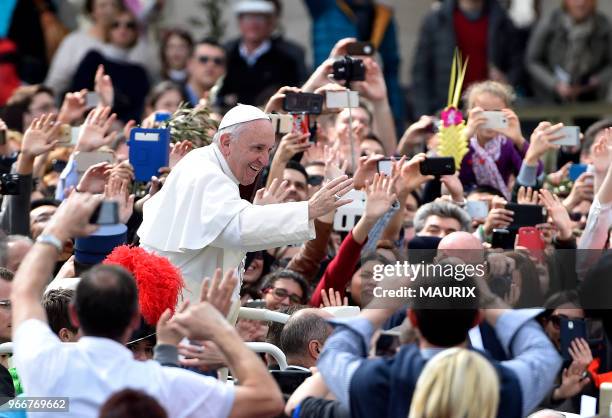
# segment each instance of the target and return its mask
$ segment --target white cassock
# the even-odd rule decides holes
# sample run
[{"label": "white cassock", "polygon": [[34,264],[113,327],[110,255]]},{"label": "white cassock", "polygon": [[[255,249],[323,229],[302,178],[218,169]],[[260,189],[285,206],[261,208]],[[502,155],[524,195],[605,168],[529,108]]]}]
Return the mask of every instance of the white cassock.
[{"label": "white cassock", "polygon": [[[236,267],[242,280],[243,260],[247,252],[261,250],[299,243],[315,238],[314,224],[308,218],[308,202],[293,202],[261,206],[252,204],[240,197],[238,183],[217,145],[213,144],[191,151],[174,167],[161,190],[145,203],[142,223],[138,231],[141,246],[147,250],[166,257],[181,270],[187,289],[185,297],[193,302],[198,300],[200,286],[204,277],[212,277],[216,268],[221,268],[223,272]],[[238,298],[238,287],[233,298]]]}]

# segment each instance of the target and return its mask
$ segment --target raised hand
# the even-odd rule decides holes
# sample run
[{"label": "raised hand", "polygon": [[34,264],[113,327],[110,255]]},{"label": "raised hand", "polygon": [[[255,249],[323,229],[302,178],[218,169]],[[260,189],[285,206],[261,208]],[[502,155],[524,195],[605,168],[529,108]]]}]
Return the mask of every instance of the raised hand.
[{"label": "raised hand", "polygon": [[575,338],[570,344],[568,351],[573,360],[570,366],[570,370],[576,373],[580,373],[581,374],[586,371],[588,367],[593,360],[592,352],[586,340],[582,338]]},{"label": "raised hand", "polygon": [[[186,336],[179,332],[178,333],[177,329],[171,326],[172,311],[170,309],[166,309],[160,317],[156,325],[156,330],[157,344],[160,345],[162,344],[167,345],[177,346],[181,340]],[[178,307],[176,312],[179,313],[184,312],[187,308],[189,304],[189,300],[186,300]]]},{"label": "raised hand", "polygon": [[570,211],[584,200],[593,201],[594,196],[593,173],[585,172],[579,176],[574,184],[570,193],[563,202],[564,206]]},{"label": "raised hand", "polygon": [[359,158],[358,165],[353,177],[354,183],[354,187],[359,190],[366,186],[366,180],[371,180],[377,172],[377,167],[378,161],[382,160],[385,156],[378,154],[372,154],[374,155],[364,156]]},{"label": "raised hand", "polygon": [[282,203],[287,196],[289,192],[288,185],[288,181],[279,181],[276,177],[268,187],[262,188],[257,191],[253,203],[257,205],[264,205],[271,204]]},{"label": "raised hand", "polygon": [[23,137],[21,145],[21,151],[24,156],[33,158],[43,154],[51,150],[57,143],[57,137],[59,133],[60,125],[54,122],[54,114],[46,114],[33,120],[30,126],[26,131]]},{"label": "raised hand", "polygon": [[275,94],[271,96],[267,103],[265,107],[264,112],[268,113],[273,112],[283,112],[283,103],[285,96],[286,98],[286,93],[291,92],[298,93],[302,91],[296,87],[284,86],[279,89]]},{"label": "raised hand", "polygon": [[397,196],[394,191],[396,178],[392,178],[376,173],[371,183],[366,186],[366,193],[367,197],[365,205],[364,214],[365,217],[372,220],[377,220],[385,214],[397,199]]},{"label": "raised hand", "polygon": [[453,201],[457,203],[460,203],[464,201],[464,191],[462,183],[459,178],[459,174],[457,172],[452,175],[443,175],[440,179],[441,183],[445,185]]},{"label": "raised hand", "polygon": [[553,194],[549,191],[545,189],[541,189],[539,193],[540,202],[546,209],[549,215],[552,219],[558,230],[557,238],[561,240],[569,240],[572,236],[572,222],[567,211],[559,197]]},{"label": "raised hand", "polygon": [[340,152],[337,148],[330,146],[324,145],[324,153],[325,169],[324,171],[325,179],[332,180],[346,174],[346,172],[348,165],[348,160],[341,163]]},{"label": "raised hand", "polygon": [[95,92],[98,93],[100,100],[100,106],[107,106],[112,107],[114,99],[114,90],[111,78],[110,76],[105,74],[104,67],[101,63],[97,69],[94,80]]},{"label": "raised hand", "polygon": [[606,173],[608,168],[612,163],[612,129],[608,128],[604,132],[604,134],[598,137],[593,145],[591,156],[595,172],[602,174]]},{"label": "raised hand", "polygon": [[536,166],[539,160],[547,151],[559,149],[559,145],[552,143],[564,136],[558,132],[564,127],[562,123],[553,125],[549,122],[544,121],[539,123],[539,124],[533,132],[530,139],[530,144],[524,159],[524,163],[530,166]]},{"label": "raised hand", "polygon": [[331,181],[326,184],[309,199],[308,203],[309,215],[309,219],[314,219],[353,201],[350,199],[341,199],[344,195],[353,189],[353,180],[344,175]]},{"label": "raised hand", "polygon": [[69,92],[64,96],[64,100],[60,109],[58,117],[59,121],[69,124],[81,118],[87,109],[86,104],[86,96],[88,91],[87,89],[83,89],[78,92]]},{"label": "raised hand", "polygon": [[321,302],[320,308],[327,307],[348,306],[348,299],[346,296],[342,299],[340,292],[333,289],[334,288],[329,288],[327,293],[325,289],[322,289],[321,292],[322,304]]},{"label": "raised hand", "polygon": [[227,316],[232,304],[231,298],[238,281],[234,269],[228,270],[222,278],[222,269],[216,269],[212,279],[207,277],[203,280],[200,295],[200,301],[209,303],[217,309],[222,315]]},{"label": "raised hand", "polygon": [[111,115],[111,111],[110,107],[97,107],[90,112],[80,130],[79,136],[75,147],[75,151],[94,151],[105,145],[110,145],[114,139],[113,135],[106,136],[107,133],[116,119],[116,114]]},{"label": "raised hand", "polygon": [[211,341],[204,341],[197,345],[191,344],[182,344],[178,345],[178,354],[186,358],[180,360],[181,366],[188,367],[195,367],[203,371],[215,370],[227,365],[227,361],[217,346]]},{"label": "raised hand", "polygon": [[193,142],[185,140],[179,143],[175,144],[172,148],[170,152],[169,159],[169,167],[170,169],[174,168],[179,161],[189,152],[193,149]]},{"label": "raised hand", "polygon": [[568,176],[569,169],[572,163],[568,161],[565,165],[555,172],[549,174],[546,178],[547,182],[554,186],[559,186],[564,179]]},{"label": "raised hand", "polygon": [[115,176],[110,178],[104,189],[105,198],[108,200],[114,201],[118,203],[119,213],[119,219],[122,224],[127,224],[133,213],[134,209],[134,205],[135,195],[130,195],[128,188],[130,183],[129,181]]},{"label": "raised hand", "polygon": [[464,135],[469,139],[475,136],[480,128],[488,121],[484,114],[484,109],[477,106],[468,111],[468,118],[465,130],[464,131]]},{"label": "raised hand", "polygon": [[289,133],[284,135],[279,143],[278,148],[275,154],[274,158],[279,160],[281,162],[286,163],[298,153],[307,151],[312,146],[308,140],[310,134],[293,133]]},{"label": "raised hand", "polygon": [[109,177],[112,165],[106,162],[102,162],[91,166],[87,169],[81,178],[76,188],[78,192],[92,193],[93,194],[103,193],[105,189],[105,185]]},{"label": "raised hand", "polygon": [[433,175],[422,175],[420,169],[420,164],[426,159],[426,155],[423,153],[419,153],[412,158],[407,162],[402,167],[399,181],[403,181],[405,187],[411,192],[419,187],[424,183],[435,178]]},{"label": "raised hand", "polygon": [[517,148],[521,149],[525,141],[522,134],[519,118],[513,110],[505,108],[507,109],[502,109],[502,113],[504,113],[508,122],[508,127],[499,131],[508,138],[511,139]]},{"label": "raised hand", "polygon": [[387,89],[383,75],[379,65],[371,58],[364,58],[363,60],[366,70],[365,80],[363,81],[353,83],[355,90],[359,91],[362,96],[374,102],[379,102],[387,99]]},{"label": "raised hand", "polygon": [[535,190],[530,187],[525,188],[524,186],[520,186],[517,195],[517,204],[531,204],[535,205],[538,201],[538,195],[537,190]]},{"label": "raised hand", "polygon": [[89,220],[95,209],[102,203],[102,196],[85,193],[72,193],[59,207],[55,214],[51,217],[42,234],[49,234],[54,236],[64,243],[68,238],[76,237],[89,236],[98,229],[97,225],[90,224]]}]

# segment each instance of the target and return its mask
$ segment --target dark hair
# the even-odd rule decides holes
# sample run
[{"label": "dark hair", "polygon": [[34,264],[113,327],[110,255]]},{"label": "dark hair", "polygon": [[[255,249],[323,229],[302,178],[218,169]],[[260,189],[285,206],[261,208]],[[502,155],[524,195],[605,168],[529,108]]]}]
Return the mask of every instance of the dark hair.
[{"label": "dark hair", "polygon": [[151,90],[147,96],[145,100],[145,105],[154,108],[156,103],[161,97],[165,93],[173,90],[179,92],[182,101],[185,102],[186,100],[183,88],[175,82],[169,80],[165,80],[155,85]]},{"label": "dark hair", "polygon": [[582,152],[590,153],[590,149],[599,133],[604,130],[612,127],[612,118],[606,118],[598,121],[589,126],[584,135],[584,140],[582,144]]},{"label": "dark hair", "polygon": [[[91,15],[93,12],[94,4],[96,0],[85,0],[84,9],[86,15]],[[116,6],[118,10],[124,10],[124,6],[122,1],[120,0],[115,0]]]},{"label": "dark hair", "polygon": [[196,42],[195,47],[199,46],[200,45],[209,45],[225,51],[224,47],[221,45],[217,39],[210,37],[205,37]]},{"label": "dark hair", "polygon": [[69,310],[69,306],[75,294],[74,290],[70,289],[52,289],[43,296],[42,304],[45,310],[48,319],[49,325],[53,332],[58,336],[61,329],[65,328],[75,333],[79,330],[73,325],[70,319]]},{"label": "dark hair", "polygon": [[296,356],[302,357],[308,355],[308,342],[316,340],[323,344],[331,333],[331,328],[324,318],[312,312],[304,312],[298,315],[291,316],[283,328],[280,337],[280,347],[287,357]]},{"label": "dark hair", "polygon": [[51,198],[43,198],[41,199],[37,199],[32,201],[30,205],[30,211],[42,206],[52,206],[59,207],[60,203],[59,201]]},{"label": "dark hair", "polygon": [[176,28],[171,29],[167,30],[162,38],[160,46],[160,58],[162,66],[162,75],[164,78],[168,78],[168,65],[165,52],[167,45],[170,40],[171,36],[176,36],[180,38],[188,44],[188,57],[192,55],[194,47],[194,42],[192,37],[189,32],[182,29]]},{"label": "dark hair", "polygon": [[98,265],[84,273],[81,280],[77,286],[74,303],[83,333],[88,335],[119,340],[126,330],[138,308],[137,290],[136,283],[132,275],[122,267],[114,265]]},{"label": "dark hair", "polygon": [[132,389],[124,389],[111,395],[101,406],[98,418],[133,418],[137,417],[158,418],[167,418],[168,416],[165,410],[156,399],[141,391]]},{"label": "dark hair", "polygon": [[[453,276],[449,277],[444,274],[439,274],[435,272],[431,275],[427,274],[417,278],[418,286],[424,288],[437,288],[443,290],[466,289],[475,288],[475,297],[462,297],[462,295],[453,293],[450,297],[438,298],[425,297],[413,299],[412,311],[416,317],[418,329],[425,340],[438,347],[450,347],[455,346],[465,341],[469,331],[475,324],[478,314],[478,301],[479,295],[474,279],[468,276],[463,281],[457,281]],[[441,262],[440,266],[445,267],[454,264]],[[416,292],[419,294],[420,288]]]},{"label": "dark hair", "polygon": [[263,283],[261,289],[263,291],[270,288],[274,287],[275,282],[280,279],[287,279],[295,281],[300,287],[302,291],[303,295],[302,299],[302,303],[306,303],[308,299],[309,293],[309,287],[307,282],[302,275],[298,273],[288,269],[279,269],[265,276],[262,282]]},{"label": "dark hair", "polygon": [[27,127],[23,127],[23,115],[29,112],[29,108],[34,97],[41,93],[46,93],[53,97],[54,97],[54,93],[52,89],[46,86],[39,84],[35,85],[23,86],[17,88],[12,94],[5,105],[2,109],[1,116],[2,120],[6,123],[8,129],[23,132]]},{"label": "dark hair", "polygon": [[523,308],[534,308],[542,306],[544,302],[544,297],[541,289],[538,272],[536,267],[532,260],[526,256],[517,252],[512,251],[504,253],[507,257],[514,259],[516,263],[515,269],[520,271],[521,277],[521,287],[519,299],[514,307],[518,309]]},{"label": "dark hair", "polygon": [[485,193],[501,197],[504,197],[503,193],[499,190],[491,186],[487,185],[478,185],[467,192],[467,196],[468,196],[473,193]]},{"label": "dark hair", "polygon": [[365,140],[370,140],[378,143],[383,149],[385,148],[379,137],[372,132],[370,132],[362,139]]},{"label": "dark hair", "polygon": [[303,165],[298,162],[294,160],[289,160],[286,165],[284,169],[290,169],[295,170],[299,172],[304,176],[305,180],[305,182],[307,182],[309,177],[307,172]]},{"label": "dark hair", "polygon": [[[268,331],[266,335],[266,342],[274,345],[280,348],[281,342],[281,335],[285,324],[278,322],[270,322],[268,327]],[[291,316],[292,315],[300,310],[308,308],[308,306],[304,305],[292,305],[288,306],[281,306],[277,311]]]},{"label": "dark hair", "polygon": [[0,267],[0,279],[5,281],[8,282],[12,282],[14,277],[14,273],[8,269],[4,267]]}]

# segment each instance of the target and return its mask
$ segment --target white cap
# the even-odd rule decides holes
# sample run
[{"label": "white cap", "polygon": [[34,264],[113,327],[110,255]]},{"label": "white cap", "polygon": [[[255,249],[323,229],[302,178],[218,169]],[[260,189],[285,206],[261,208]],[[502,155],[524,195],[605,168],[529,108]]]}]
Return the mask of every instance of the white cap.
[{"label": "white cap", "polygon": [[260,0],[248,0],[246,1],[241,1],[235,6],[234,11],[237,15],[245,13],[253,13],[270,14],[274,14],[275,10],[274,6],[271,2]]},{"label": "white cap", "polygon": [[238,104],[227,112],[221,121],[218,129],[220,130],[230,126],[251,121],[263,119],[270,121],[270,118],[261,110],[255,106]]}]

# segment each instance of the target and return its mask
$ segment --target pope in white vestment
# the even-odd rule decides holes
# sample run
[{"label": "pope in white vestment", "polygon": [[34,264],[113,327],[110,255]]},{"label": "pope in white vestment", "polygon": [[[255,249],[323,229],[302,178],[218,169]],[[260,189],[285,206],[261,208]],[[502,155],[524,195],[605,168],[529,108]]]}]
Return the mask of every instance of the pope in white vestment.
[{"label": "pope in white vestment", "polygon": [[[190,152],[172,169],[161,190],[145,203],[142,226],[138,230],[141,246],[150,251],[166,257],[181,270],[187,287],[186,298],[197,302],[202,279],[212,277],[216,269],[220,267],[224,271],[238,267],[240,278],[242,274],[242,261],[248,252],[298,243],[315,238],[314,222],[309,219],[309,202],[294,202],[261,206],[252,204],[240,198],[239,183],[249,184],[263,167],[268,164],[267,157],[245,161],[245,156],[237,164],[232,158],[237,154],[227,156],[222,152],[223,146],[227,151],[231,145],[222,138],[207,146]],[[228,112],[221,122],[219,133],[229,126],[256,121],[269,118],[262,111],[251,106],[239,105]],[[265,136],[270,149],[274,143],[274,134],[270,123],[270,130],[265,132],[250,132],[251,137],[255,134]],[[248,125],[236,136],[241,136],[252,125]],[[242,136],[231,140],[243,141]],[[257,145],[256,140],[244,139],[252,142]]]}]

